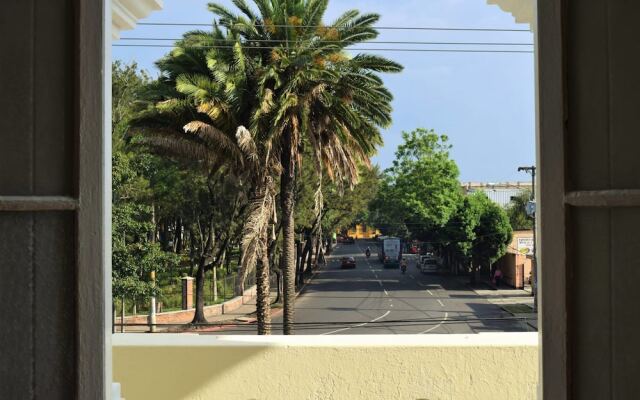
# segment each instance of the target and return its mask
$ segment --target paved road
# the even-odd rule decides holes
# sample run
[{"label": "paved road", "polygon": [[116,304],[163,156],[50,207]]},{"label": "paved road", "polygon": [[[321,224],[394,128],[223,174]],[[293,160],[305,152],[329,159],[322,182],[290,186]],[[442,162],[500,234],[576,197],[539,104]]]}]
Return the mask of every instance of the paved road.
[{"label": "paved road", "polygon": [[[364,255],[365,241],[352,245],[341,244],[336,248],[326,267],[320,270],[303,291],[296,301],[296,334],[385,334],[470,333],[504,331],[525,331],[529,329],[523,321],[499,319],[512,317],[499,307],[480,297],[454,277],[438,275],[423,275],[416,268],[416,256],[407,256],[409,263],[407,273],[403,275],[399,269],[385,269],[377,259],[375,250],[368,261]],[[340,259],[343,255],[356,257],[357,269],[340,270]],[[280,330],[281,316],[273,318],[274,334],[278,334]],[[253,327],[252,332],[228,332],[238,334],[256,332]]]}]

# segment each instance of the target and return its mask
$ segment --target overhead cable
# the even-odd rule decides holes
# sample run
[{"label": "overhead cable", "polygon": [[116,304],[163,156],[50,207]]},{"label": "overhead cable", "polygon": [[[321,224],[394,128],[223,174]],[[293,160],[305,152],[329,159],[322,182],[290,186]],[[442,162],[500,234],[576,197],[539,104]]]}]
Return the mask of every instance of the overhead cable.
[{"label": "overhead cable", "polygon": [[[533,54],[533,51],[523,50],[503,50],[481,49],[428,49],[386,48],[349,48],[348,51],[374,51],[397,52],[432,52],[455,53],[524,53]],[[173,48],[178,46],[168,45],[140,44],[113,44],[114,47],[136,47],[159,48]],[[204,49],[233,49],[233,46],[180,46],[181,48]],[[255,49],[283,49],[283,47],[267,46],[243,46],[244,48]]]},{"label": "overhead cable", "polygon": [[[415,26],[411,27],[403,26],[374,26],[371,28],[379,30],[414,30],[437,31],[461,31],[484,32],[527,32],[531,33],[531,29],[501,28],[467,27],[437,27]],[[147,26],[205,26],[209,27],[213,26],[213,23],[188,23],[166,22],[143,22],[136,25]],[[302,25],[280,24],[272,24],[268,25],[260,24],[255,24],[252,26],[267,26],[270,28],[334,28],[342,26],[320,25]]]}]

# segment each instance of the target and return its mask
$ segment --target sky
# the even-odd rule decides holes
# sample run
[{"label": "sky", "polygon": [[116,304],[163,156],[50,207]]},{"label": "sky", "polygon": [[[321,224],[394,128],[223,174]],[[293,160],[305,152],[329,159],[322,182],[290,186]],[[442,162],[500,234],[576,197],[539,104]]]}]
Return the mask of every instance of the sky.
[{"label": "sky", "polygon": [[[451,155],[460,167],[460,181],[491,182],[528,181],[530,177],[516,171],[519,166],[532,165],[535,161],[535,120],[534,55],[529,53],[373,52],[399,62],[404,68],[403,73],[383,75],[385,83],[394,95],[393,125],[383,132],[384,145],[372,160],[384,169],[391,165],[397,147],[402,141],[401,132],[421,128],[433,129],[436,133],[447,135],[453,147]],[[487,28],[528,29],[528,25],[516,24],[512,16],[493,5],[487,5],[485,0],[331,0],[324,20],[328,24],[345,11],[351,9],[381,14],[380,26],[407,27]],[[533,43],[533,35],[529,32],[481,32],[405,30],[381,30],[380,41],[480,42]],[[164,0],[164,8],[138,22],[211,23],[214,17],[205,8],[210,0]],[[170,48],[136,47],[112,47],[112,58],[128,62],[134,61],[153,76],[159,74],[153,63],[167,52]],[[197,28],[185,26],[138,26],[135,30],[121,32],[121,37],[179,38],[183,32]],[[482,48],[520,50],[533,48],[525,46],[392,45],[368,44],[358,48],[422,48],[443,49]],[[131,44],[140,42],[120,40],[113,44]],[[217,1],[232,8],[230,0]]]}]

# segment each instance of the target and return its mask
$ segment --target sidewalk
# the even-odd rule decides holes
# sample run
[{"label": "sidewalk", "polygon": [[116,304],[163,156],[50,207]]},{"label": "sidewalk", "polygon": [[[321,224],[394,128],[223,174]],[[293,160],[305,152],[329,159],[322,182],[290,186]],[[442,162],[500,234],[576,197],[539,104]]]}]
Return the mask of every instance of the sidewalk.
[{"label": "sidewalk", "polygon": [[533,307],[534,299],[531,293],[531,287],[525,287],[525,289],[516,289],[508,287],[502,287],[498,289],[488,280],[479,278],[474,286],[469,285],[469,276],[457,276],[456,279],[463,285],[474,291],[479,296],[485,298],[488,302],[499,306],[504,310],[510,313],[515,317],[524,319],[529,326],[537,331],[538,327],[537,314],[533,312]]}]

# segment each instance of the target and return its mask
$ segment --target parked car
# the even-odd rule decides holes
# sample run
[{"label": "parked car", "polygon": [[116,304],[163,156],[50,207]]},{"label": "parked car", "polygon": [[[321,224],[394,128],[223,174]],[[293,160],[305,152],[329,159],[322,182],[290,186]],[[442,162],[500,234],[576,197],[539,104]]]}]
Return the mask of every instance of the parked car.
[{"label": "parked car", "polygon": [[356,268],[356,262],[354,258],[355,257],[343,257],[341,260],[341,268],[344,269],[352,269]]},{"label": "parked car", "polygon": [[355,244],[355,239],[352,237],[347,236],[347,237],[344,238],[343,243],[348,244]]},{"label": "parked car", "polygon": [[439,266],[436,259],[432,256],[421,256],[418,266],[421,272],[426,274],[427,273],[437,273],[439,270]]}]

